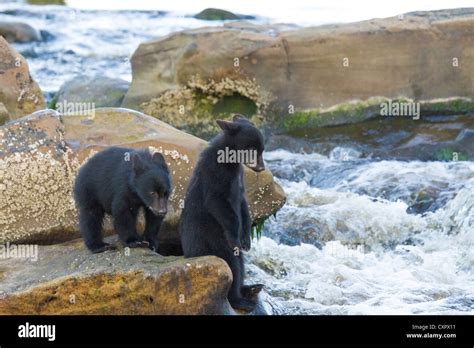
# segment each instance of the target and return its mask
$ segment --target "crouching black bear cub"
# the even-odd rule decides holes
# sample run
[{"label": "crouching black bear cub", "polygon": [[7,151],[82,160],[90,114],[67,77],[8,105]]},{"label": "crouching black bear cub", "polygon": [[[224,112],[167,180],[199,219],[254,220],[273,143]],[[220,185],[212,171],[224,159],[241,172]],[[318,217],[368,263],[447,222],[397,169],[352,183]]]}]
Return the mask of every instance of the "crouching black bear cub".
[{"label": "crouching black bear cub", "polygon": [[[167,203],[171,190],[171,184],[168,168],[162,155],[158,153],[151,155],[149,151],[112,147],[95,155],[81,168],[75,181],[74,192],[75,198],[79,211],[79,226],[86,245],[92,252],[97,253],[113,248],[110,244],[104,242],[102,238],[102,223],[105,214],[111,214],[113,218],[114,228],[123,243],[130,247],[141,247],[148,246],[153,250],[157,251],[157,243],[156,238],[162,222],[167,212]],[[142,237],[136,232],[136,221],[140,207],[145,207],[145,230]]]},{"label": "crouching black bear cub", "polygon": [[[235,308],[250,311],[256,306],[255,298],[262,288],[261,284],[247,286],[243,285],[244,271],[244,262],[241,250],[249,250],[251,243],[251,220],[244,192],[242,162],[257,172],[264,170],[262,155],[264,148],[262,134],[251,122],[241,115],[235,115],[233,122],[217,120],[217,124],[224,131],[211,141],[209,146],[203,151],[192,176],[186,196],[179,229],[183,250],[185,257],[191,257],[207,255],[214,255],[222,258],[228,263],[233,275],[233,282],[229,291],[228,298],[231,305]],[[239,153],[253,161],[245,161],[244,156],[235,156]],[[229,154],[227,160],[221,156],[225,153]]]}]

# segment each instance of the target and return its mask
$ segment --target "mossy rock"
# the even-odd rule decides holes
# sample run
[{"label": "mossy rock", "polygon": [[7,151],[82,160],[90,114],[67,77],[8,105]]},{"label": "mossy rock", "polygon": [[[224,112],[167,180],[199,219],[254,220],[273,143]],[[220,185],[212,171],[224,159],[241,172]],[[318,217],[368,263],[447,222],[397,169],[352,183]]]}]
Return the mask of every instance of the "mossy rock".
[{"label": "mossy rock", "polygon": [[230,117],[235,113],[245,114],[257,126],[261,125],[261,114],[266,105],[266,100],[259,93],[258,88],[253,81],[227,78],[217,81],[212,80],[202,81],[190,80],[188,84],[177,89],[168,91],[140,105],[140,110],[146,114],[153,116],[178,128],[194,135],[208,140],[217,134],[220,130],[216,123],[216,119],[225,119]]},{"label": "mossy rock", "polygon": [[204,10],[195,15],[194,18],[204,20],[235,20],[242,19],[241,17],[229,11],[213,8],[208,8]]},{"label": "mossy rock", "polygon": [[79,105],[83,103],[88,104],[97,108],[102,107],[116,107],[120,106],[124,97],[128,90],[129,82],[121,79],[107,77],[98,75],[94,76],[88,76],[78,75],[63,83],[60,89],[53,99],[50,108],[55,109],[61,105],[63,108],[69,104],[73,103]]},{"label": "mossy rock", "polygon": [[453,115],[474,114],[474,101],[469,98],[462,98],[458,97],[423,101],[417,101],[407,98],[402,97],[391,99],[383,97],[374,97],[364,101],[355,101],[338,104],[330,108],[324,110],[320,109],[300,110],[290,114],[288,112],[280,113],[280,117],[275,116],[269,117],[276,126],[277,132],[284,134],[298,135],[302,131],[323,127],[359,123],[380,116],[381,106],[384,103],[420,103],[420,117],[434,115]]},{"label": "mossy rock", "polygon": [[474,114],[474,101],[469,98],[459,98],[455,97],[453,98],[439,99],[430,101],[422,102],[421,105],[421,110],[423,115],[451,115]]},{"label": "mossy rock", "polygon": [[448,148],[443,148],[435,152],[434,157],[435,160],[448,162],[453,161],[465,161],[469,160],[467,154],[457,150],[451,147],[446,147]]},{"label": "mossy rock", "polygon": [[284,114],[279,123],[277,120],[276,127],[279,133],[289,134],[298,133],[298,131],[312,129],[321,127],[355,123],[367,120],[378,116],[380,112],[380,104],[389,99],[383,98],[371,98],[366,101],[358,101],[339,104],[327,109],[317,109],[296,111],[292,114]]},{"label": "mossy rock", "polygon": [[66,4],[65,0],[27,0],[27,3],[31,5],[66,5]]}]

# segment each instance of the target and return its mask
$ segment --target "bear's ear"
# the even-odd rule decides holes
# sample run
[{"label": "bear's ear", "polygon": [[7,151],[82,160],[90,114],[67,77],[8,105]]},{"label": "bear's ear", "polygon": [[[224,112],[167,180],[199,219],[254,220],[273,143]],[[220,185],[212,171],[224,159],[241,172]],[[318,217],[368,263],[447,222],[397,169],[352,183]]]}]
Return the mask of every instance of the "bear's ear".
[{"label": "bear's ear", "polygon": [[237,113],[235,113],[233,117],[233,121],[236,122],[244,122],[251,123],[244,115]]},{"label": "bear's ear", "polygon": [[232,122],[228,121],[220,120],[216,120],[217,123],[221,129],[225,132],[229,134],[233,134],[237,133],[240,130],[241,126],[237,123]]},{"label": "bear's ear", "polygon": [[132,166],[133,169],[136,174],[140,174],[144,172],[145,168],[145,166],[143,162],[138,153],[133,153],[131,158]]},{"label": "bear's ear", "polygon": [[162,154],[158,152],[154,152],[152,155],[152,158],[153,162],[162,166],[165,166],[166,168],[166,163],[164,158]]}]

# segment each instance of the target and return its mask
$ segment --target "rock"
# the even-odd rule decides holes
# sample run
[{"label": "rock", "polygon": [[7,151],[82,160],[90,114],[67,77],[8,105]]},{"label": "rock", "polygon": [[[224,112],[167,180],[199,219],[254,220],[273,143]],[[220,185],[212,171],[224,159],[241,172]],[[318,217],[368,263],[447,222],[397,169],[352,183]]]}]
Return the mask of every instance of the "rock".
[{"label": "rock", "polygon": [[45,30],[40,30],[40,34],[42,39],[42,41],[46,42],[53,41],[56,37],[57,36],[53,34],[49,31]]},{"label": "rock", "polygon": [[[185,106],[181,115],[173,115],[177,126],[192,122],[196,114],[208,113],[217,117],[216,105],[225,104],[225,99],[240,97],[253,104],[255,114],[270,124],[285,125],[286,120],[292,126],[305,127],[305,122],[315,119],[330,119],[336,111],[336,124],[349,121],[353,115],[356,121],[365,119],[367,114],[359,114],[357,106],[351,105],[352,99],[370,105],[369,97],[378,96],[389,99],[404,98],[429,101],[437,98],[462,97],[473,98],[474,86],[469,78],[474,70],[474,53],[469,49],[474,31],[474,13],[453,11],[443,11],[448,14],[450,19],[409,14],[403,16],[293,30],[267,31],[244,26],[210,27],[184,31],[142,43],[132,57],[133,81],[123,103],[125,107],[140,108],[155,116],[168,110],[178,110],[180,104]],[[317,126],[333,124],[330,120],[311,123]],[[378,110],[369,110],[369,116]],[[223,110],[228,111],[236,107],[232,106]]]},{"label": "rock", "polygon": [[96,108],[103,107],[116,107],[120,106],[129,86],[129,82],[121,79],[111,78],[103,76],[76,76],[63,84],[54,99],[57,106],[61,105],[66,106],[72,103],[88,103],[95,106]]},{"label": "rock", "polygon": [[0,101],[8,111],[10,119],[15,119],[27,115],[45,107],[44,98],[40,89],[36,82],[31,77],[27,63],[25,59],[0,36]]},{"label": "rock", "polygon": [[[71,191],[75,176],[81,164],[94,153],[110,146],[121,146],[147,148],[164,153],[170,168],[174,189],[170,201],[169,211],[160,234],[160,254],[181,254],[181,248],[177,228],[187,186],[199,154],[207,146],[205,141],[180,131],[154,118],[132,110],[112,108],[95,109],[91,114],[71,114],[60,117],[58,113],[51,110],[42,111],[0,127],[0,185],[2,192],[0,199],[0,243],[10,242],[37,243],[46,244],[73,239],[78,236],[77,215]],[[258,221],[275,213],[285,203],[285,196],[281,187],[273,181],[273,176],[268,170],[260,173],[255,173],[245,168],[246,193],[253,220]],[[105,226],[106,233],[113,232],[110,223]]]},{"label": "rock", "polygon": [[3,124],[8,121],[10,117],[8,111],[2,102],[1,104],[0,102],[0,125]]},{"label": "rock", "polygon": [[226,20],[249,19],[254,19],[254,17],[252,16],[245,16],[237,15],[231,12],[225,10],[212,8],[208,8],[204,10],[195,15],[194,18],[204,20]]},{"label": "rock", "polygon": [[27,3],[31,5],[66,5],[65,0],[27,0]]},{"label": "rock", "polygon": [[26,42],[39,41],[41,40],[41,36],[39,32],[28,24],[19,22],[5,22],[1,21],[0,24],[0,35],[4,37],[7,41],[11,43],[16,42]]},{"label": "rock", "polygon": [[[0,259],[0,315],[31,315],[97,314],[104,315],[158,314],[164,315],[233,314],[226,299],[228,290],[232,281],[232,274],[224,260],[213,256],[185,259],[181,257],[163,257],[147,249],[123,249],[94,255],[84,248],[80,239],[67,243],[49,246],[36,246],[38,260],[34,261],[35,249],[30,249],[30,258],[9,257]],[[9,252],[18,246],[7,245]],[[23,250],[28,250],[28,245],[22,245]],[[4,245],[1,251],[6,252]]]}]

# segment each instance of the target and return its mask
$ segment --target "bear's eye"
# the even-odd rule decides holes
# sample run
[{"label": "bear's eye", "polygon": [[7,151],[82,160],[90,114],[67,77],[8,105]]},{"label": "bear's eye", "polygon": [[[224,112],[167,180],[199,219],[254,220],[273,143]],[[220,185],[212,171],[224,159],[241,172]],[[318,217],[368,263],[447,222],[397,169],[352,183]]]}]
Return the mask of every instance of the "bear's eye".
[{"label": "bear's eye", "polygon": [[157,195],[157,192],[153,192],[155,191],[151,192],[150,191],[150,195],[154,196]]}]

